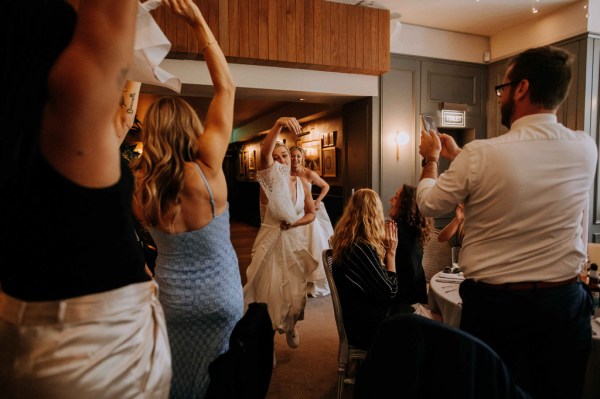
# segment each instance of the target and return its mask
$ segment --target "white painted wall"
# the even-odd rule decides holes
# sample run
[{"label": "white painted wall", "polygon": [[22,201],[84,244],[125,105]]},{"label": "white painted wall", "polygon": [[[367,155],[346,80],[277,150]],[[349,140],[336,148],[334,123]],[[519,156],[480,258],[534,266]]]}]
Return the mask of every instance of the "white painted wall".
[{"label": "white painted wall", "polygon": [[588,32],[596,34],[600,34],[600,0],[589,0],[588,12],[589,16],[588,21]]},{"label": "white painted wall", "polygon": [[479,63],[484,63],[484,53],[490,50],[489,38],[481,36],[472,35],[441,30],[406,24],[403,24],[395,29],[401,29],[402,30],[393,32],[390,44],[391,53],[409,55],[428,57],[450,60]]},{"label": "white painted wall", "polygon": [[[588,31],[588,20],[584,6],[589,1],[580,1],[559,10],[541,19],[536,23],[527,23],[512,27],[502,32],[491,37],[490,44],[492,61],[509,57],[528,48],[541,46],[573,37]],[[600,0],[590,0],[591,9],[600,17],[600,10],[596,10],[600,5]],[[594,25],[599,25],[596,29],[600,26],[600,18],[592,18]]]},{"label": "white painted wall", "polygon": [[[379,80],[378,76],[363,75],[346,73],[328,72],[300,69],[237,64],[230,63],[229,66],[235,82],[238,89],[242,88],[329,94],[333,95],[365,97],[378,96],[378,88]],[[183,84],[199,85],[213,88],[205,61],[165,59],[161,65],[163,69],[179,77]]]}]

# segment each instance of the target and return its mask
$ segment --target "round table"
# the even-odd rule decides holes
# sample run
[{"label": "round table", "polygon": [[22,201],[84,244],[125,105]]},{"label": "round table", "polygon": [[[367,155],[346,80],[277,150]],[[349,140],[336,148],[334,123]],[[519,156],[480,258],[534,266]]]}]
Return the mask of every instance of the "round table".
[{"label": "round table", "polygon": [[464,280],[461,275],[438,272],[431,279],[429,283],[428,298],[428,303],[431,311],[437,313],[441,314],[443,323],[459,329],[462,309],[462,301],[458,291],[460,283]]}]

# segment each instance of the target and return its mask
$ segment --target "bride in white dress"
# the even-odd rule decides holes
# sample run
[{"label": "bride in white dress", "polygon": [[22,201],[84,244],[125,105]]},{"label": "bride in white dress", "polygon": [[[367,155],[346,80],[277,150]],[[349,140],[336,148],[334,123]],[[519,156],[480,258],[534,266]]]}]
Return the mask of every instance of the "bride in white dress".
[{"label": "bride in white dress", "polygon": [[308,241],[308,250],[319,263],[318,268],[308,277],[307,288],[307,294],[312,297],[326,296],[330,294],[330,290],[326,278],[322,256],[323,251],[329,247],[329,240],[333,233],[333,227],[322,200],[327,194],[331,186],[315,172],[305,167],[305,157],[304,150],[300,147],[295,146],[290,149],[291,159],[291,175],[300,177],[309,183],[309,190],[314,185],[320,187],[320,193],[314,201],[316,213],[316,217],[314,222],[306,225],[303,229]]},{"label": "bride in white dress", "polygon": [[306,286],[307,278],[316,268],[318,264],[308,251],[306,237],[298,227],[312,222],[315,218],[315,210],[308,184],[297,177],[290,176],[290,154],[286,146],[276,141],[277,136],[284,126],[296,134],[301,133],[301,126],[295,118],[283,117],[278,119],[265,138],[261,151],[257,175],[261,188],[261,205],[267,204],[264,216],[252,250],[252,260],[246,272],[247,282],[244,288],[244,301],[246,308],[252,302],[262,302],[267,304],[274,331],[286,334],[288,345],[293,348],[298,346],[299,338],[296,328],[296,322],[303,319],[306,300]]}]

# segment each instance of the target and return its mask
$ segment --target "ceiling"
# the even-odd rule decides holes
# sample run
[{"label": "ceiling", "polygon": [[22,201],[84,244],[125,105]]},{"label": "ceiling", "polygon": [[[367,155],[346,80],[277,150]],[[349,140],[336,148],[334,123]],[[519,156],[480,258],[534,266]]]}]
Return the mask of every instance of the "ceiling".
[{"label": "ceiling", "polygon": [[[543,17],[579,0],[375,0],[327,0],[342,3],[388,9],[391,14],[391,18],[397,18],[402,23],[490,37],[513,26]],[[536,14],[532,14],[532,6],[540,11]]]},{"label": "ceiling", "polygon": [[[545,16],[579,0],[376,0],[327,0],[337,2],[362,6],[389,9],[391,18],[407,24],[490,37],[513,26]],[[234,128],[238,128],[264,115],[275,114],[279,111],[297,115],[306,114],[303,109],[312,105],[298,102],[298,98],[303,97],[302,93],[280,91],[250,90],[238,88],[234,112]],[[193,88],[184,86],[181,95],[196,108],[203,120],[213,93],[196,93]],[[342,104],[355,99],[330,97],[315,100],[324,107]],[[156,87],[145,86],[144,92],[156,94],[169,94]],[[536,14],[531,13],[532,5],[540,11]]]}]

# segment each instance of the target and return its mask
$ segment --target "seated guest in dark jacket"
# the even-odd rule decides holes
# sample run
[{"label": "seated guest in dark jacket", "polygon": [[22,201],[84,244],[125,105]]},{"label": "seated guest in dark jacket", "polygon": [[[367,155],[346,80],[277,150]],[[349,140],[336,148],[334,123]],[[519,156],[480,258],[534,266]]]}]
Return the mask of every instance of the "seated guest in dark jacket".
[{"label": "seated guest in dark jacket", "polygon": [[432,219],[422,216],[416,204],[416,188],[405,184],[401,186],[390,200],[389,217],[396,222],[398,234],[398,246],[396,252],[396,265],[398,284],[398,293],[395,299],[395,303],[403,305],[409,305],[418,303],[427,304],[427,295],[425,274],[422,266],[423,252],[424,247],[430,237]]},{"label": "seated guest in dark jacket", "polygon": [[333,252],[333,275],[339,294],[348,341],[352,345],[366,349],[370,346],[380,322],[388,315],[390,307],[398,289],[395,262],[395,255],[397,244],[397,232],[395,222],[384,223],[383,208],[378,193],[369,189],[360,189],[352,196],[335,228],[331,241]]}]

